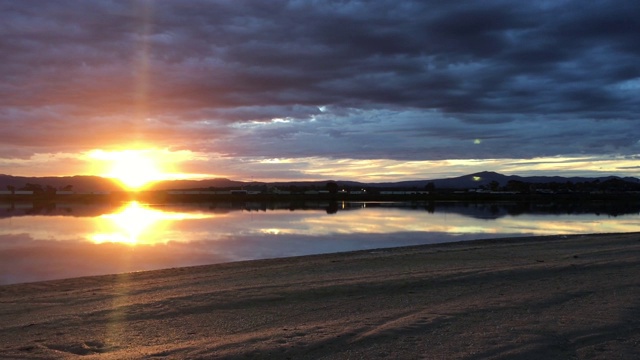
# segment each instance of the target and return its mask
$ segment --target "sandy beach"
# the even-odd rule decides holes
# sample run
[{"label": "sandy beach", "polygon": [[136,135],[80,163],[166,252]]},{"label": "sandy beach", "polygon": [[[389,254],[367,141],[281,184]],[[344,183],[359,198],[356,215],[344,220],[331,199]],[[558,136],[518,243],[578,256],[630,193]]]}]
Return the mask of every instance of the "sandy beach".
[{"label": "sandy beach", "polygon": [[514,359],[640,359],[640,233],[541,237],[492,240],[222,264],[24,284],[0,286],[0,358],[83,359]]}]

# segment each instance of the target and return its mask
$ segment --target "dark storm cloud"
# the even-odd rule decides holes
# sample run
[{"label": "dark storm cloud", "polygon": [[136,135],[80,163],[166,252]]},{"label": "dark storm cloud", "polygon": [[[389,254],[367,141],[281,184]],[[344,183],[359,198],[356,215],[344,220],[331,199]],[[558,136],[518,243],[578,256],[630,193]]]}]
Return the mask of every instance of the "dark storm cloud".
[{"label": "dark storm cloud", "polygon": [[640,108],[640,48],[638,44],[640,3],[633,1],[554,1],[532,2],[497,1],[335,1],[0,1],[0,123],[6,129],[0,133],[2,144],[46,148],[57,151],[70,148],[85,149],[145,139],[156,144],[243,156],[310,156],[412,159],[515,157],[608,152],[627,154],[638,153],[636,123]]}]

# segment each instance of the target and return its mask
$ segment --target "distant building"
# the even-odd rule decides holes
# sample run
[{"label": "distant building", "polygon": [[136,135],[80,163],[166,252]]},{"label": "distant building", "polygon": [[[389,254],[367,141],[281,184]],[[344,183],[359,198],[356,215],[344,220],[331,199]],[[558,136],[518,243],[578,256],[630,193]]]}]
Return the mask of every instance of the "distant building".
[{"label": "distant building", "polygon": [[287,195],[291,194],[291,191],[281,190],[276,187],[272,187],[274,188],[269,189],[269,192],[273,194],[282,195]]},{"label": "distant building", "polygon": [[428,191],[410,190],[408,191],[380,191],[380,194],[383,195],[410,195],[425,194],[429,194],[429,192]]},{"label": "distant building", "polygon": [[205,193],[216,193],[214,192],[205,191],[193,190],[173,190],[166,192],[170,195],[199,195]]}]

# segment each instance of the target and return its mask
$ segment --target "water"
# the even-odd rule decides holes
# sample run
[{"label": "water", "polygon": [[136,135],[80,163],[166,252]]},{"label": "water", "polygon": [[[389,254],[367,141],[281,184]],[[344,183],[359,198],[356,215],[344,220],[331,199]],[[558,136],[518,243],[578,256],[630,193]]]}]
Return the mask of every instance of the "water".
[{"label": "water", "polygon": [[420,204],[391,203],[307,203],[302,205],[282,204],[180,204],[146,205],[133,202],[115,206],[104,204],[61,204],[39,207],[29,204],[0,204],[0,285],[74,277],[248,260],[458,241],[476,239],[537,235],[625,232],[640,231],[640,211],[634,206],[595,205],[584,207],[526,204],[476,204],[454,203]]}]

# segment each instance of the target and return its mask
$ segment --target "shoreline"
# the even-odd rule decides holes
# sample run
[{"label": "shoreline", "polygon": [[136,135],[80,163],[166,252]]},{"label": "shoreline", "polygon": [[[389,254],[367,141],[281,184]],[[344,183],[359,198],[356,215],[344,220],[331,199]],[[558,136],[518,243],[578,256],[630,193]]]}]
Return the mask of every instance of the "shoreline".
[{"label": "shoreline", "polygon": [[449,247],[473,245],[479,246],[500,243],[538,241],[543,240],[547,241],[565,239],[569,237],[596,236],[602,236],[626,234],[633,234],[631,233],[594,233],[590,234],[571,234],[510,236],[490,238],[480,238],[413,245],[374,248],[323,253],[264,258],[218,262],[207,264],[179,266],[144,270],[139,270],[76,276],[12,283],[0,283],[0,287],[7,286],[15,286],[71,281],[87,278],[93,278],[108,277],[151,272],[176,270],[187,271],[192,269],[205,268],[213,266],[236,265],[240,266],[246,263],[277,261],[282,260],[309,259],[316,257],[322,257],[335,255],[340,256],[342,255],[347,256],[371,253],[380,253],[392,251],[399,251],[424,250],[429,247]]},{"label": "shoreline", "polygon": [[155,358],[290,358],[294,359],[405,358],[545,358],[549,359],[636,358],[640,355],[640,287],[636,276],[640,273],[640,233],[620,233],[501,238],[248,261],[0,286],[0,357],[132,359]]}]

